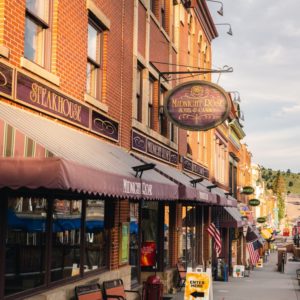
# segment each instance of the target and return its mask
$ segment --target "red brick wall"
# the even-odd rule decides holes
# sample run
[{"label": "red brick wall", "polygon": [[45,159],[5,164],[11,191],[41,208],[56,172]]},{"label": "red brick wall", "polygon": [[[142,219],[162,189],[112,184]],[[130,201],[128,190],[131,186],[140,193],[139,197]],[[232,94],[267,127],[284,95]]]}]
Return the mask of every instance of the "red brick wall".
[{"label": "red brick wall", "polygon": [[[169,43],[168,41],[157,25],[153,19],[151,19],[150,24],[150,62],[153,61],[165,62],[168,63],[169,61]],[[163,65],[155,64],[156,67],[161,71],[168,71],[169,69],[168,65]]]},{"label": "red brick wall", "polygon": [[[118,1],[94,0],[96,4],[108,18],[111,22],[110,30],[106,33],[104,39],[106,44],[103,49],[103,66],[104,70],[103,74],[102,99],[109,107],[109,115],[120,122],[120,130],[121,134],[120,144],[126,148],[130,148],[130,132],[132,111],[131,104],[132,97],[133,39],[133,1]],[[54,53],[52,53],[52,72],[59,76],[60,80],[60,89],[79,100],[83,101],[84,97],[86,81],[87,35],[88,13],[85,2],[81,0],[74,0],[72,1],[59,1],[55,31],[57,28],[57,37],[53,37],[55,42]],[[9,62],[16,66],[20,66],[20,59],[23,55],[24,49],[25,7],[25,1],[6,0],[5,3],[5,14],[4,45],[10,49],[10,57]]]},{"label": "red brick wall", "polygon": [[5,18],[4,29],[4,45],[10,49],[10,62],[14,65],[18,66],[20,62],[20,57],[23,56],[24,40],[25,16],[25,1],[5,0],[5,9],[4,14]]},{"label": "red brick wall", "polygon": [[145,59],[145,55],[146,31],[146,10],[144,6],[140,3],[139,2],[138,15],[138,51]]}]

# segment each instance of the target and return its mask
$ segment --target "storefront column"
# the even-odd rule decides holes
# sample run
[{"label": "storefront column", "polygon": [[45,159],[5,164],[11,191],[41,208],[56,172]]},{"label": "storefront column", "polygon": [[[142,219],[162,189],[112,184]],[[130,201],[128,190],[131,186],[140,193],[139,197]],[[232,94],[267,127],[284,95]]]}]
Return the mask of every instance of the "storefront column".
[{"label": "storefront column", "polygon": [[176,240],[177,240],[176,247],[177,251],[176,252],[176,262],[177,262],[179,258],[183,255],[182,250],[182,204],[177,204],[176,207],[176,220],[177,226],[176,231],[177,229]]},{"label": "storefront column", "polygon": [[211,207],[207,206],[205,206],[203,207],[204,217],[204,221],[203,240],[203,251],[202,256],[203,256],[202,260],[203,260],[206,267],[210,266],[209,265],[209,261],[211,263],[213,262],[210,261],[212,257],[212,253],[211,238],[208,233],[207,229],[211,222]]},{"label": "storefront column", "polygon": [[170,262],[170,266],[173,267],[175,266],[178,260],[178,250],[177,252],[178,246],[177,226],[177,216],[178,216],[176,203],[170,203],[169,206],[170,210],[169,223],[169,248]]}]

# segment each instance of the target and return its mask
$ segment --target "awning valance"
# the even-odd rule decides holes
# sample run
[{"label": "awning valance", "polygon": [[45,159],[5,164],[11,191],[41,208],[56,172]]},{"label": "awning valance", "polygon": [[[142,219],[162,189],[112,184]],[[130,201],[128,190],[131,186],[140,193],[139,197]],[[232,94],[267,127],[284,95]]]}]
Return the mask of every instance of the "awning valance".
[{"label": "awning valance", "polygon": [[223,220],[222,223],[222,227],[236,227],[238,228],[243,226],[247,223],[242,219],[242,216],[239,211],[236,207],[224,207],[225,211],[228,213],[229,217],[227,220]]},{"label": "awning valance", "polygon": [[124,198],[170,200],[178,199],[178,186],[174,183],[154,170],[145,171],[141,179],[136,177],[132,167],[141,165],[140,161],[131,156],[126,150],[69,127],[27,111],[4,103],[0,103],[0,118],[54,154],[56,158],[1,158],[0,163],[0,189],[9,188],[14,190],[23,188],[30,189],[52,189]]},{"label": "awning valance", "polygon": [[133,156],[145,163],[155,163],[155,170],[160,174],[171,180],[178,185],[179,193],[179,199],[181,200],[202,201],[200,202],[210,203],[212,196],[206,188],[199,189],[192,186],[191,180],[194,179],[177,169],[168,165],[161,163],[148,157],[143,156],[135,153],[132,153]]}]

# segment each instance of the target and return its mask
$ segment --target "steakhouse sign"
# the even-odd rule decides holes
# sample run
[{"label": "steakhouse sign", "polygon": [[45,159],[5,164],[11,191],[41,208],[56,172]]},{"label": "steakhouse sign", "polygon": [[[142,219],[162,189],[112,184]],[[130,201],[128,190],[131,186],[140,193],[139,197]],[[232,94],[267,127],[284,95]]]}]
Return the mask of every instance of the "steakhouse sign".
[{"label": "steakhouse sign", "polygon": [[197,80],[184,83],[177,86],[166,95],[164,105],[167,116],[179,127],[189,130],[199,131],[202,130],[208,130],[218,126],[226,120],[230,111],[230,100],[228,95],[224,89],[217,85],[209,82]]}]

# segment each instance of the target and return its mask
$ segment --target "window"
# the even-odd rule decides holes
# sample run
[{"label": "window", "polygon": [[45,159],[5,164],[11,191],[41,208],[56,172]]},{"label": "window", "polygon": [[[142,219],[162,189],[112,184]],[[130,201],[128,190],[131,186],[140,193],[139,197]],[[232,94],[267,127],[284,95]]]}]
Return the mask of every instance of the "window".
[{"label": "window", "polygon": [[50,57],[49,48],[51,33],[49,28],[50,26],[50,4],[49,0],[26,0],[26,9],[25,30],[24,53],[24,57],[43,67],[48,68],[50,67]]},{"label": "window", "polygon": [[25,157],[34,157],[35,153],[35,142],[31,139],[27,137],[25,137]]},{"label": "window", "polygon": [[150,10],[154,13],[155,9],[155,1],[157,0],[149,0],[149,6]]},{"label": "window", "polygon": [[6,123],[5,130],[4,148],[4,157],[13,157],[14,155],[15,136],[15,129],[11,126],[7,124]]},{"label": "window", "polygon": [[142,98],[143,74],[143,70],[141,66],[139,64],[137,68],[136,87],[136,113],[135,118],[140,122],[142,122]]},{"label": "window", "polygon": [[196,256],[196,210],[194,206],[183,206],[182,209],[182,236],[180,254],[183,258],[186,264],[186,266],[190,266],[195,262]]},{"label": "window", "polygon": [[166,12],[165,7],[166,9],[165,5],[166,7],[165,2],[165,0],[161,0],[160,18],[161,18],[160,22],[162,27],[165,29],[166,29]]},{"label": "window", "polygon": [[45,266],[44,255],[46,252],[46,222],[47,200],[42,198],[19,197],[8,199],[7,217],[8,221],[6,233],[5,270],[5,296],[20,292],[43,285],[45,282]]},{"label": "window", "polygon": [[[64,280],[103,268],[107,264],[106,249],[107,241],[105,232],[105,201],[100,199],[90,200],[78,200],[50,199],[34,197],[12,197],[7,200],[7,210],[2,213],[1,218],[6,214],[7,226],[2,232],[6,241],[5,256],[5,283],[4,292],[6,296],[43,286],[48,287],[54,282]],[[83,226],[85,227],[85,235],[80,231]],[[86,216],[84,218],[83,209],[85,205]],[[48,272],[46,265],[50,267]]]},{"label": "window", "polygon": [[169,129],[170,133],[169,131],[169,138],[172,142],[177,143],[177,127],[173,124],[175,123],[170,122]]},{"label": "window", "polygon": [[161,86],[160,95],[159,113],[159,133],[165,137],[168,137],[168,121],[164,111],[164,100],[166,92],[166,90],[162,87]]},{"label": "window", "polygon": [[86,91],[88,95],[98,99],[100,98],[100,85],[101,77],[100,79],[101,61],[102,31],[91,18],[88,24],[88,43],[87,64]]},{"label": "window", "polygon": [[148,108],[148,124],[147,124],[149,128],[153,129],[154,127],[154,111],[153,107],[154,99],[154,79],[150,77],[149,80],[149,91]]}]

